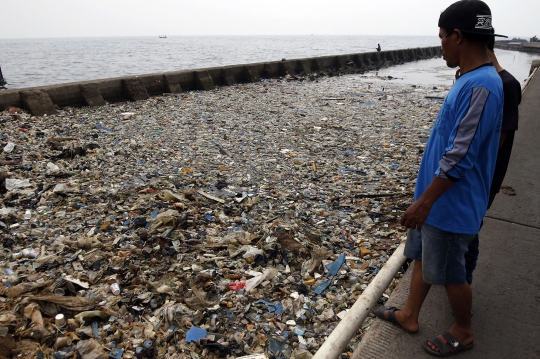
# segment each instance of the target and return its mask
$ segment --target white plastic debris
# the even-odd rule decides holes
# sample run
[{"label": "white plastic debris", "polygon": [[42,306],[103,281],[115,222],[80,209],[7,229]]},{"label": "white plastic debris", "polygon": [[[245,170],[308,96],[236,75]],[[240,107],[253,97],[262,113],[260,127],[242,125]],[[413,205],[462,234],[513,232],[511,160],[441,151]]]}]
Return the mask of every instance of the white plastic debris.
[{"label": "white plastic debris", "polygon": [[9,143],[3,148],[3,151],[6,153],[10,153],[14,150],[15,146],[15,144],[11,142],[7,142]]},{"label": "white plastic debris", "polygon": [[10,191],[21,188],[32,186],[29,179],[18,179],[6,178],[5,182],[5,186],[8,191]]}]

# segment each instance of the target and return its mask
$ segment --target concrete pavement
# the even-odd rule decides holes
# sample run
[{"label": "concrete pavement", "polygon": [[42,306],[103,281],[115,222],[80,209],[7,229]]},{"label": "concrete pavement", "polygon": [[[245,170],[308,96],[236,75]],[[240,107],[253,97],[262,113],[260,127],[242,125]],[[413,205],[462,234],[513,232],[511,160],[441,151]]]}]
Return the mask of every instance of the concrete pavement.
[{"label": "concrete pavement", "polygon": [[[459,355],[460,358],[540,358],[540,275],[540,142],[538,138],[540,134],[540,76],[538,73],[531,81],[524,94],[520,108],[520,123],[516,136],[510,165],[503,185],[510,186],[515,189],[516,195],[511,197],[500,192],[486,217],[480,236],[480,254],[472,285],[474,314],[472,322],[475,335],[474,348]],[[368,358],[433,358],[421,348],[423,342],[447,331],[453,325],[453,319],[443,286],[433,286],[420,312],[420,330],[418,334],[410,335],[382,320],[376,320],[353,355],[353,359]],[[386,304],[401,307],[405,303],[409,288],[411,267]]]}]

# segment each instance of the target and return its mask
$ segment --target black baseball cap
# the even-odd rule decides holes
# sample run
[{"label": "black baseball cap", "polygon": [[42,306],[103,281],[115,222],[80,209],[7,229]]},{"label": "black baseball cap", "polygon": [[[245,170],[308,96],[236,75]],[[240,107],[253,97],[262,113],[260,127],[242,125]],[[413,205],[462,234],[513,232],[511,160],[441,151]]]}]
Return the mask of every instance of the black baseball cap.
[{"label": "black baseball cap", "polygon": [[454,3],[441,13],[438,24],[439,28],[452,29],[458,29],[465,33],[502,37],[507,37],[509,36],[495,34],[492,24],[492,17],[490,9],[487,4],[480,0],[461,0]]}]

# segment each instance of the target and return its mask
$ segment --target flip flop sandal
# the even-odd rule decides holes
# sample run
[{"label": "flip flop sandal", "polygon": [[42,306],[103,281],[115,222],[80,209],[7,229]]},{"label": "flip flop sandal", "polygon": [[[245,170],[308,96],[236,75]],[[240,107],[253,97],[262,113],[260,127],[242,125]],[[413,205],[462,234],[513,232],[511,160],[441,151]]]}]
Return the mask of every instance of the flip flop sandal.
[{"label": "flip flop sandal", "polygon": [[426,340],[423,344],[423,348],[430,354],[434,356],[441,357],[448,357],[473,348],[473,342],[467,345],[464,345],[457,340],[449,331],[443,334],[438,336],[434,339],[429,341],[439,348],[439,352],[433,350]]},{"label": "flip flop sandal", "polygon": [[[395,311],[399,311],[400,309],[395,307],[381,306],[376,311],[372,311],[373,314],[378,318],[391,323],[393,324],[404,331],[409,334],[415,334],[420,330],[412,331],[402,326],[397,320],[395,316]],[[388,311],[388,317],[385,317],[384,314],[385,311]]]}]

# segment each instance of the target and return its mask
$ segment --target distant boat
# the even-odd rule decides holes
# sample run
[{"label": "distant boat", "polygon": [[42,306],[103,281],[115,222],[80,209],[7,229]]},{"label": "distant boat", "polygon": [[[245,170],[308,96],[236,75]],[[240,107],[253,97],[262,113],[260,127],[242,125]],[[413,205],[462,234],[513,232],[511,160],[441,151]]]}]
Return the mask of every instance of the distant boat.
[{"label": "distant boat", "polygon": [[167,38],[167,36],[165,35],[159,35],[159,38]]}]

